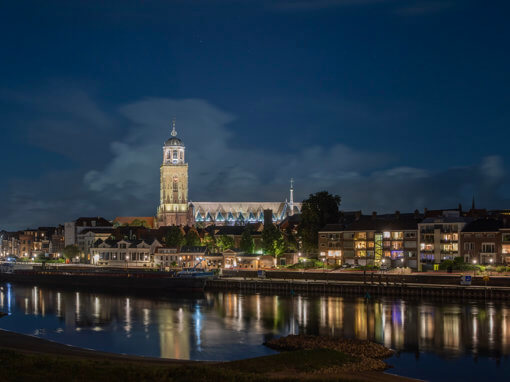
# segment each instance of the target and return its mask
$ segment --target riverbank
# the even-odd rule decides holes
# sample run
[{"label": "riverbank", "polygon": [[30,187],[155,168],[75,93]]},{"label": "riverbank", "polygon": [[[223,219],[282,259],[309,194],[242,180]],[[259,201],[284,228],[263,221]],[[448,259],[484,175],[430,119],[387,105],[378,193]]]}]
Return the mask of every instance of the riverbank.
[{"label": "riverbank", "polygon": [[207,281],[206,291],[223,291],[278,294],[292,294],[296,293],[330,295],[348,295],[369,298],[387,296],[402,298],[424,298],[422,297],[492,300],[507,300],[510,296],[510,287],[500,286],[469,286],[433,283],[412,283],[401,280],[388,278],[379,280],[362,279],[358,281],[344,280],[332,280],[316,279],[310,274],[307,279],[292,278],[278,279],[274,278],[262,279],[243,277],[230,277]]},{"label": "riverbank", "polygon": [[359,364],[360,359],[355,358],[351,355],[331,349],[316,349],[288,351],[269,356],[229,362],[203,362],[142,357],[100,352],[61,344],[26,335],[0,330],[0,364],[9,366],[2,369],[1,379],[6,381],[25,380],[29,381],[58,380],[131,381],[150,381],[281,381],[302,380],[399,382],[416,381],[411,379],[387,374],[369,367],[353,370],[352,365]]}]

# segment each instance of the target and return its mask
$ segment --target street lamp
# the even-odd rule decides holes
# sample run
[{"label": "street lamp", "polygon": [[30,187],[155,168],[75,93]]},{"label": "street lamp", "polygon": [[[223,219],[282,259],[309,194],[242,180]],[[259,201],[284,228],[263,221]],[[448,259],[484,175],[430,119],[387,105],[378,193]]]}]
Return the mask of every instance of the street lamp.
[{"label": "street lamp", "polygon": [[475,264],[477,263],[476,259],[473,259],[472,263],[473,261],[473,264]]}]

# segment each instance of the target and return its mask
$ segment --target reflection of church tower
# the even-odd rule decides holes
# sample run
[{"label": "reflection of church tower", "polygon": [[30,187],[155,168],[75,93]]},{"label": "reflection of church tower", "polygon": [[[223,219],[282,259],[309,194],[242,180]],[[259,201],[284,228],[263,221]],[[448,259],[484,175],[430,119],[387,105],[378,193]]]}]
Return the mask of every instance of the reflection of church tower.
[{"label": "reflection of church tower", "polygon": [[188,165],[185,161],[185,147],[182,141],[177,137],[177,133],[175,129],[175,119],[172,124],[171,138],[166,141],[163,150],[163,161],[160,170],[160,203],[157,214],[157,218],[158,226],[181,225],[187,225],[192,223],[190,212],[188,206]]}]

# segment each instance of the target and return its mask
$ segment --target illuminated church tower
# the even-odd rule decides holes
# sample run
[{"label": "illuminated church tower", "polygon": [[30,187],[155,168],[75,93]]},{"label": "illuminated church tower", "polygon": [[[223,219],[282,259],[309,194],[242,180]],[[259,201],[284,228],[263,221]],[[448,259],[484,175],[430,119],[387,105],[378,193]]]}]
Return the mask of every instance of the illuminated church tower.
[{"label": "illuminated church tower", "polygon": [[188,205],[188,165],[185,161],[185,147],[182,141],[177,137],[177,133],[175,129],[175,119],[172,123],[172,137],[165,142],[163,149],[163,160],[160,169],[160,203],[157,213],[157,226],[184,225],[188,225],[192,224],[193,216]]}]

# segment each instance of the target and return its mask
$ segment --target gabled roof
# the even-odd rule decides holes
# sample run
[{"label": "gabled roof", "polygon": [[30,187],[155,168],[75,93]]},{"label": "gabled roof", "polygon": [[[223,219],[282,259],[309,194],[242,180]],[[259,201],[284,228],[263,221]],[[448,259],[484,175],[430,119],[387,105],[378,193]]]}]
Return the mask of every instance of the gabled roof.
[{"label": "gabled roof", "polygon": [[97,227],[111,227],[112,225],[109,221],[101,217],[79,217],[75,222],[76,226]]},{"label": "gabled roof", "polygon": [[323,227],[320,231],[321,232],[339,232],[344,231],[346,226],[343,224],[327,224],[327,225]]},{"label": "gabled roof", "polygon": [[420,219],[416,218],[415,214],[398,214],[400,215],[390,214],[392,215],[370,216],[366,215],[346,226],[346,231],[358,231],[367,230],[380,231],[403,230],[417,230]]},{"label": "gabled roof", "polygon": [[462,232],[498,232],[503,226],[502,222],[494,219],[482,218],[471,222],[465,226]]},{"label": "gabled roof", "polygon": [[112,229],[108,228],[87,228],[79,233],[79,235],[83,235],[91,232],[94,233],[99,234],[104,233],[104,234],[108,233],[109,234],[113,234],[113,233]]},{"label": "gabled roof", "polygon": [[126,225],[130,226],[134,222],[137,220],[141,222],[145,222],[149,228],[153,228],[154,227],[155,219],[154,217],[116,217],[113,221],[114,225],[116,223],[120,225]]},{"label": "gabled roof", "polygon": [[184,246],[180,248],[180,253],[204,253],[208,250],[206,246]]}]

